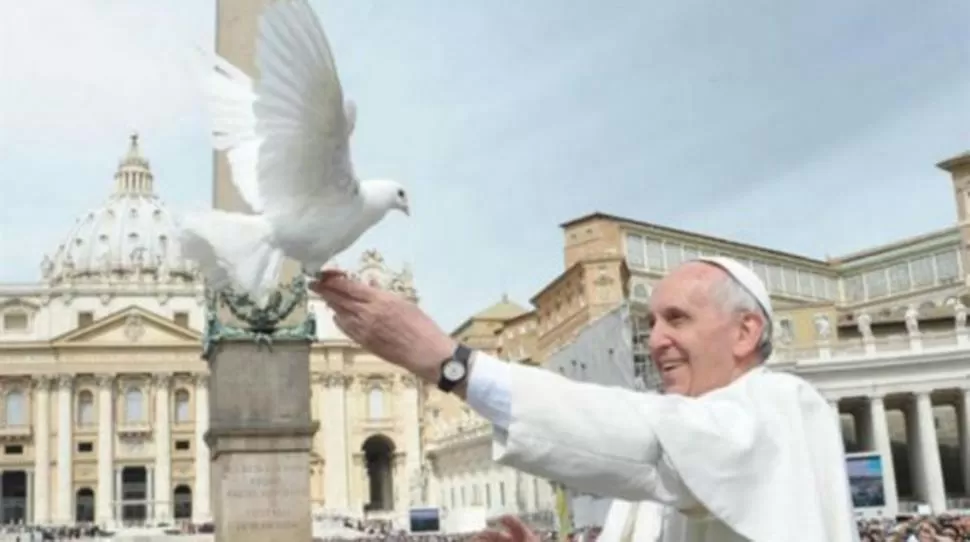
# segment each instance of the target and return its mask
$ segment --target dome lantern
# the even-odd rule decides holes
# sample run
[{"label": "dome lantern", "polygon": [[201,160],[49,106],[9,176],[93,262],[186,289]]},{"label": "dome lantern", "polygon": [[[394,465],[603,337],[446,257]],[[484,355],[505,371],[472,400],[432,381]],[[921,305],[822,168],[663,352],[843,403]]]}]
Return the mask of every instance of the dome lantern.
[{"label": "dome lantern", "polygon": [[136,132],[130,135],[130,143],[129,150],[120,161],[115,176],[116,186],[114,195],[123,196],[145,196],[150,197],[154,195],[153,188],[153,175],[151,171],[149,161],[142,156],[139,146],[139,136]]}]

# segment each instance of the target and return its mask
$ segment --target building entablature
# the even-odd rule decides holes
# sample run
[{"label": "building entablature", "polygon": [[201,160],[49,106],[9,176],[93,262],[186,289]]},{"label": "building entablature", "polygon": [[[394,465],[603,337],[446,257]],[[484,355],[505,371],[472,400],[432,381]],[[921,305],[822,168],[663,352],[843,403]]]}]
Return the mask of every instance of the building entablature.
[{"label": "building entablature", "polygon": [[431,454],[442,453],[456,449],[474,446],[482,442],[490,442],[492,437],[492,425],[484,419],[476,419],[471,421],[465,420],[435,428],[428,442],[427,452]]},{"label": "building entablature", "polygon": [[919,312],[920,319],[933,319],[953,316],[956,304],[961,300],[968,290],[961,282],[931,287],[921,291],[906,292],[879,299],[863,301],[858,303],[838,305],[834,308],[840,313],[839,324],[853,323],[855,316],[864,313],[871,315],[873,323],[878,323],[882,320],[898,321],[907,310],[915,307]]},{"label": "building entablature", "polygon": [[20,298],[24,297],[38,300],[45,304],[54,299],[61,298],[72,299],[82,297],[100,297],[105,295],[115,297],[152,297],[164,294],[175,297],[197,297],[204,294],[204,287],[201,283],[183,282],[159,283],[155,282],[138,283],[124,282],[88,282],[84,283],[54,284],[20,284],[16,285],[0,284],[0,298]]},{"label": "building entablature", "polygon": [[970,389],[970,341],[964,341],[960,344],[923,348],[913,345],[905,350],[863,352],[859,354],[825,359],[820,358],[785,361],[769,361],[769,368],[792,372],[810,381],[829,399],[843,399],[851,397],[880,397]]}]

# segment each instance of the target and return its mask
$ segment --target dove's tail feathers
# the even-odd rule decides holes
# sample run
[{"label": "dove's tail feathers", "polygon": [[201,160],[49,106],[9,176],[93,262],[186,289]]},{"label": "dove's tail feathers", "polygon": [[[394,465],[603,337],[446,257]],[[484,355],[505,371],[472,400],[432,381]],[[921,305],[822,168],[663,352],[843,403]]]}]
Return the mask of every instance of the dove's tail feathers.
[{"label": "dove's tail feathers", "polygon": [[272,289],[277,286],[284,258],[283,252],[272,244],[272,230],[269,222],[263,216],[224,212],[216,210],[200,215],[192,215],[185,217],[180,225],[180,241],[184,256],[197,262],[207,281],[215,288],[233,287],[248,293],[253,300],[262,304]]}]

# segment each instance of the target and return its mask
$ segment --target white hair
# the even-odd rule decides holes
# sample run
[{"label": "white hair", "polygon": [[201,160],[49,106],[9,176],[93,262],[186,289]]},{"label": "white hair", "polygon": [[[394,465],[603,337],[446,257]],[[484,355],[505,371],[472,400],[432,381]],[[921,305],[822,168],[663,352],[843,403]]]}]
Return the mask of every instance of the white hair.
[{"label": "white hair", "polygon": [[752,313],[760,316],[763,323],[763,330],[757,346],[759,361],[763,362],[769,358],[772,352],[772,323],[765,311],[752,294],[739,282],[729,275],[725,275],[722,279],[716,281],[711,287],[710,293],[715,304],[724,311],[730,313]]}]

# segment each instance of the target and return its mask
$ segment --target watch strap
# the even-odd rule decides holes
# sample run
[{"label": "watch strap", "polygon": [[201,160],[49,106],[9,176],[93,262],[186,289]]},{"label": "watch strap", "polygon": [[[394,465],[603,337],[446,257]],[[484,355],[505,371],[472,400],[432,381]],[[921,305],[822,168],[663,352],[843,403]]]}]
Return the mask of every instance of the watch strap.
[{"label": "watch strap", "polygon": [[[440,367],[441,367],[439,379],[437,386],[441,391],[450,392],[463,381],[468,377],[468,367],[472,351],[466,346],[459,343],[451,357],[442,360]],[[445,375],[444,367],[452,361],[458,361],[465,369],[461,378],[456,380],[448,379]]]}]

